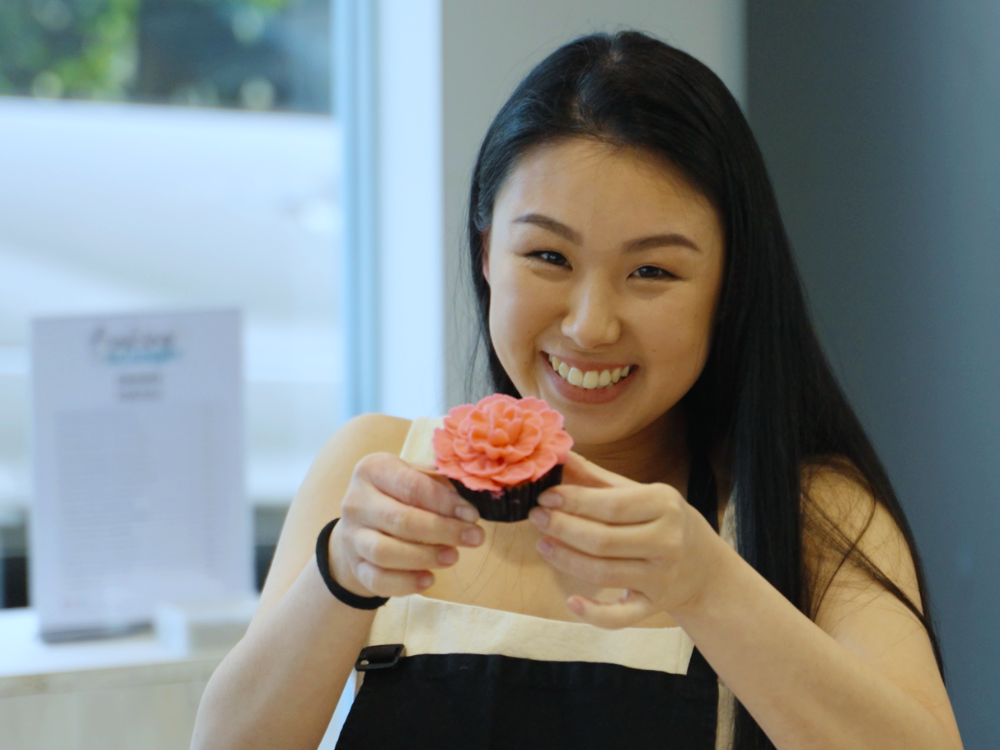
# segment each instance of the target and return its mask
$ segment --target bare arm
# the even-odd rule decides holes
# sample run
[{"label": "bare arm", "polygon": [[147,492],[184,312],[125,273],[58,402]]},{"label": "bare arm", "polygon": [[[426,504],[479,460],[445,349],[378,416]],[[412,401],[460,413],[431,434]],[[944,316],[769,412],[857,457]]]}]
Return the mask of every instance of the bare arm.
[{"label": "bare arm", "polygon": [[[559,498],[545,515],[533,510],[533,518],[553,540],[544,555],[558,568],[584,580],[611,588],[627,588],[631,593],[618,603],[603,604],[574,595],[567,604],[584,619],[602,627],[625,627],[657,611],[668,611],[693,639],[703,655],[780,750],[961,750],[963,743],[926,633],[916,616],[850,564],[838,569],[814,622],[800,612],[716,534],[705,519],[669,487],[637,484],[575,459],[571,464],[590,475],[594,489],[564,485],[551,492]],[[915,573],[906,544],[887,511],[876,505],[874,519],[858,546],[920,606]],[[812,494],[848,532],[859,529],[875,502],[853,482],[832,474],[813,482]],[[826,561],[807,544],[807,558],[821,578]]]},{"label": "bare arm", "polygon": [[212,677],[203,696],[195,726],[192,748],[317,748],[359,652],[366,640],[376,612],[353,609],[340,602],[328,592],[313,558],[318,531],[333,517],[342,517],[330,540],[330,569],[339,584],[358,595],[402,596],[425,588],[433,578],[430,568],[446,566],[436,559],[444,550],[454,551],[469,524],[452,517],[457,507],[468,506],[455,494],[397,459],[410,423],[378,415],[368,415],[351,421],[328,442],[315,462],[289,510],[258,609],[245,637],[225,658]]},{"label": "bare arm", "polygon": [[960,750],[963,744],[924,629],[906,608],[887,593],[874,591],[875,584],[834,594],[844,596],[827,604],[818,624],[809,620],[727,546],[719,551],[719,564],[711,586],[687,607],[673,612],[676,621],[686,630],[726,684],[750,712],[779,750],[810,748],[892,750]]}]

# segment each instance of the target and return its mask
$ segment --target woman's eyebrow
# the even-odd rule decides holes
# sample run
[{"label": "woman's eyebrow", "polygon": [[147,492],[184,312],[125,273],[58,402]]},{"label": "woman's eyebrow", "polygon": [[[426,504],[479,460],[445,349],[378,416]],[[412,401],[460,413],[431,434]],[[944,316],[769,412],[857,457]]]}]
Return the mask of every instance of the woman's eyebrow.
[{"label": "woman's eyebrow", "polygon": [[[682,246],[700,253],[700,248],[690,239],[684,235],[677,233],[669,233],[641,238],[625,242],[623,249],[625,253],[636,252],[664,246]],[[536,213],[528,213],[514,219],[512,223],[525,223],[534,225],[552,232],[577,245],[582,244],[582,238],[580,234],[566,225],[552,218]]]},{"label": "woman's eyebrow", "polygon": [[624,252],[633,252],[666,246],[676,246],[685,247],[700,253],[700,248],[690,239],[684,235],[677,233],[670,233],[668,234],[656,235],[631,241],[625,244]]},{"label": "woman's eyebrow", "polygon": [[577,245],[582,244],[582,239],[581,235],[569,227],[556,220],[537,213],[528,213],[514,219],[512,223],[525,223],[535,225],[552,232]]}]

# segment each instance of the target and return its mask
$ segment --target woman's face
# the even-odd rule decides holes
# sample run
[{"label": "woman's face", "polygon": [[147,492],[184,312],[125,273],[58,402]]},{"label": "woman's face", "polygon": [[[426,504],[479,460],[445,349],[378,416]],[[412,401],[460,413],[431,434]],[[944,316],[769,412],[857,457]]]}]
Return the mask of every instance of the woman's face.
[{"label": "woman's face", "polygon": [[491,289],[490,332],[499,359],[521,395],[541,397],[565,416],[566,428],[580,445],[600,445],[631,437],[659,421],[670,419],[670,412],[700,376],[709,351],[714,312],[720,288],[724,254],[723,231],[715,208],[670,165],[649,153],[617,148],[590,139],[574,139],[535,147],[524,156],[497,194],[483,270]]}]

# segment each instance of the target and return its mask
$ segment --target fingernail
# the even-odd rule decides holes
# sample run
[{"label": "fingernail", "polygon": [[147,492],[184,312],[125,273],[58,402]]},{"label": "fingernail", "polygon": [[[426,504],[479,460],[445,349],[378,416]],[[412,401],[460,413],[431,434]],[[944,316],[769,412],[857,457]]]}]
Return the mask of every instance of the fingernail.
[{"label": "fingernail", "polygon": [[443,565],[453,565],[458,559],[458,551],[453,548],[448,548],[439,552],[438,557],[438,561]]},{"label": "fingernail", "polygon": [[432,585],[434,579],[432,575],[428,574],[425,574],[418,577],[417,582],[418,588],[425,589]]},{"label": "fingernail", "polygon": [[579,616],[583,615],[584,608],[582,603],[578,599],[574,598],[570,598],[567,603],[568,608],[572,611]]},{"label": "fingernail", "polygon": [[544,492],[538,499],[538,504],[545,507],[552,508],[560,507],[562,503],[562,498],[558,493],[552,492]]},{"label": "fingernail", "polygon": [[461,537],[463,544],[470,546],[478,546],[483,540],[483,531],[477,527],[463,530]]},{"label": "fingernail", "polygon": [[543,538],[538,541],[536,545],[536,549],[542,556],[547,558],[551,556],[553,549],[553,545],[551,540],[547,538]]},{"label": "fingernail", "polygon": [[479,518],[478,512],[472,507],[465,505],[461,505],[456,507],[454,512],[456,517],[464,521],[471,523],[475,523]]},{"label": "fingernail", "polygon": [[529,513],[529,518],[537,527],[544,529],[548,526],[550,517],[548,512],[540,508],[533,508]]}]

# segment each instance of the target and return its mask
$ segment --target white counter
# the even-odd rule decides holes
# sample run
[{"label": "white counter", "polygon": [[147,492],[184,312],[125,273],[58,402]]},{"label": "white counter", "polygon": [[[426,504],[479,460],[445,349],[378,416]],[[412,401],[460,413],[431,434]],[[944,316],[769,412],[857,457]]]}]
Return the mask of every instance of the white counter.
[{"label": "white counter", "polygon": [[[202,691],[226,652],[181,655],[163,646],[152,633],[111,639],[52,644],[40,641],[36,614],[30,609],[0,610],[0,747],[4,750],[188,750]],[[354,680],[349,680],[320,750],[333,749],[353,699]]]}]

